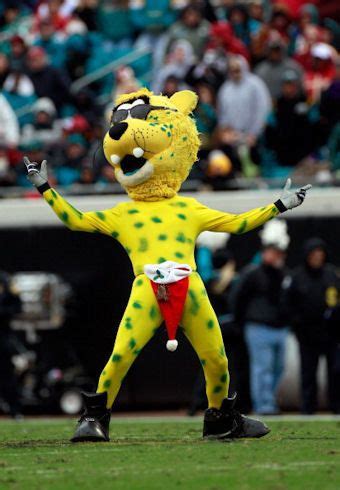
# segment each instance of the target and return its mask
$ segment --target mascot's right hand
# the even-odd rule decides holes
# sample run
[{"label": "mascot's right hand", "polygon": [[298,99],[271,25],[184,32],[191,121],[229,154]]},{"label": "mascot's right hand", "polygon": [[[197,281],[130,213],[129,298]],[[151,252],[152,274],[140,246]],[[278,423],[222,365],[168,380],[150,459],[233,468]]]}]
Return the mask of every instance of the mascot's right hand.
[{"label": "mascot's right hand", "polygon": [[26,155],[23,159],[28,173],[27,178],[38,190],[43,186],[48,185],[47,166],[47,161],[43,160],[40,166],[40,170],[38,163],[30,161]]}]

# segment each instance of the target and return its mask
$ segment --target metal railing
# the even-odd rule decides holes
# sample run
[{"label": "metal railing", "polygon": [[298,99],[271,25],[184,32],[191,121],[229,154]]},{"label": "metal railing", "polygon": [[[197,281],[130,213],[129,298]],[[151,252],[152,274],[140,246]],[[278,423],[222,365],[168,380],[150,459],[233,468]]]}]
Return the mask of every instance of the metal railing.
[{"label": "metal railing", "polygon": [[152,50],[149,48],[140,48],[133,51],[123,56],[84,76],[80,78],[71,84],[71,93],[78,93],[81,89],[102,78],[111,73],[115,70],[122,65],[132,63],[137,60],[141,57],[146,55],[151,54]]}]

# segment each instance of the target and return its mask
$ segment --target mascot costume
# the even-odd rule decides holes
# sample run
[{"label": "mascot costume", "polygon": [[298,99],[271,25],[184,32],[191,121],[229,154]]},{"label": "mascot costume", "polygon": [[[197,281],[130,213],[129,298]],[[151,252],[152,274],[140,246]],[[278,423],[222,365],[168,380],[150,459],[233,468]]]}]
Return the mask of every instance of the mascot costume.
[{"label": "mascot costume", "polygon": [[302,203],[310,186],[306,186],[295,192],[290,191],[288,181],[279,200],[266,206],[237,215],[210,209],[193,198],[183,197],[177,194],[196,159],[200,142],[194,119],[190,116],[197,103],[197,94],[186,90],[176,93],[169,98],[143,89],[136,92],[120,96],[113,110],[111,124],[103,142],[105,157],[115,170],[115,177],[132,199],[107,210],[84,213],[76,209],[48,184],[45,160],[40,166],[25,158],[29,179],[64,224],[72,230],[105,234],[120,242],[130,257],[135,275],[130,297],[119,327],[112,354],[101,374],[96,393],[84,393],[84,411],[79,421],[72,441],[108,441],[111,409],[125,375],[141,350],[164,321],[169,337],[167,348],[174,351],[177,347],[176,330],[179,324],[198,355],[204,371],[209,408],[205,412],[203,434],[205,438],[220,439],[263,436],[270,431],[262,422],[241,415],[234,407],[236,395],[228,397],[229,379],[228,364],[218,321],[209,301],[203,282],[196,271],[194,249],[197,236],[204,230],[242,234],[259,226],[281,213]]}]

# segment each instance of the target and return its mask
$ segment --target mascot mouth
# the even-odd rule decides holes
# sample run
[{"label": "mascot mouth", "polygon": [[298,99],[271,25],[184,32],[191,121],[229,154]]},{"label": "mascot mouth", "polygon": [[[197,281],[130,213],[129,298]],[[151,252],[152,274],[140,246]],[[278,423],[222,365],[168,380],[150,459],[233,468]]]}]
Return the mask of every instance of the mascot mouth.
[{"label": "mascot mouth", "polygon": [[125,176],[131,176],[133,175],[137,172],[143,167],[147,160],[143,157],[138,157],[138,158],[133,155],[128,155],[123,156],[125,157],[120,161],[120,166],[122,171]]},{"label": "mascot mouth", "polygon": [[120,168],[116,168],[116,177],[118,182],[124,187],[133,187],[142,183],[149,179],[152,175],[154,171],[153,165],[141,154],[145,153],[141,150],[133,153],[137,153],[137,156],[129,154],[125,155],[119,162],[119,158],[115,155],[111,155],[111,161],[116,165],[119,163]]}]

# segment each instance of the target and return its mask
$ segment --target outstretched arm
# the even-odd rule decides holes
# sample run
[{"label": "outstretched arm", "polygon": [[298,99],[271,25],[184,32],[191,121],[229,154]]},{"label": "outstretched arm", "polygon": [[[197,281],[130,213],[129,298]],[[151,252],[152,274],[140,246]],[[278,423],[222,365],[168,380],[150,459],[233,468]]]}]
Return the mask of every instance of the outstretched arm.
[{"label": "outstretched arm", "polygon": [[87,212],[83,213],[75,208],[54,189],[49,186],[47,175],[47,164],[46,160],[43,161],[39,170],[37,162],[32,162],[26,157],[23,158],[28,172],[28,179],[37,189],[59,218],[68,228],[75,231],[96,232],[112,235],[113,222],[118,220],[114,210],[110,210],[109,217],[106,212],[99,211],[97,212]]},{"label": "outstretched arm", "polygon": [[236,234],[241,234],[260,226],[266,222],[279,214],[302,204],[305,198],[307,190],[311,188],[311,185],[307,185],[294,192],[290,191],[291,181],[292,180],[288,179],[280,197],[276,202],[260,208],[256,208],[241,214],[231,214],[211,209],[202,205],[197,209],[200,223],[200,231],[206,230],[220,232],[226,232]]}]

